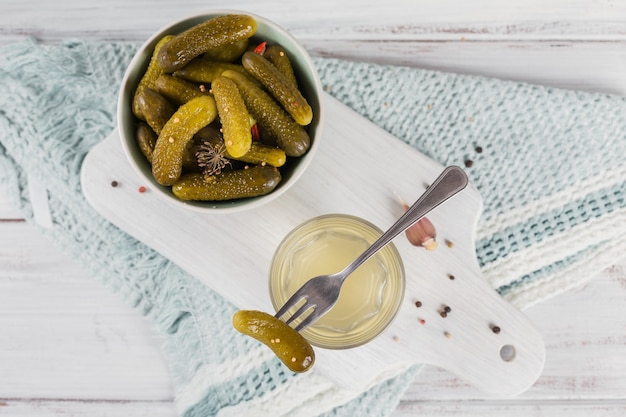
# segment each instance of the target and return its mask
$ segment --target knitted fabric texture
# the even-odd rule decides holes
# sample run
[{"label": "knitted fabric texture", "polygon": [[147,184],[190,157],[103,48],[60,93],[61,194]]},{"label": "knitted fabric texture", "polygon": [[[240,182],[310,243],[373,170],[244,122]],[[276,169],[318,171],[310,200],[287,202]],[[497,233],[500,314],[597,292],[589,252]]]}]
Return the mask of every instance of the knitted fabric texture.
[{"label": "knitted fabric texture", "polygon": [[[163,350],[170,366],[180,415],[186,417],[219,415],[292,416],[384,416],[392,412],[404,390],[420,369],[418,365],[359,394],[339,389],[313,371],[303,375],[292,375],[266,348],[232,330],[230,320],[235,307],[168,260],[103,219],[88,205],[81,193],[79,174],[83,157],[114,128],[118,89],[124,72],[138,45],[133,43],[92,43],[73,41],[51,46],[28,41],[2,48],[0,70],[0,190],[15,199],[27,219],[37,225],[28,188],[29,180],[43,184],[47,190],[52,227],[40,227],[41,232],[80,262],[94,277],[123,297],[152,323],[165,340]],[[321,58],[314,60],[327,91],[357,112],[444,165],[474,162],[465,170],[482,195],[484,207],[476,242],[478,260],[490,284],[518,307],[525,307],[579,284],[621,256],[626,246],[626,164],[626,101],[620,97],[560,90],[496,80],[399,67],[383,66]]]}]

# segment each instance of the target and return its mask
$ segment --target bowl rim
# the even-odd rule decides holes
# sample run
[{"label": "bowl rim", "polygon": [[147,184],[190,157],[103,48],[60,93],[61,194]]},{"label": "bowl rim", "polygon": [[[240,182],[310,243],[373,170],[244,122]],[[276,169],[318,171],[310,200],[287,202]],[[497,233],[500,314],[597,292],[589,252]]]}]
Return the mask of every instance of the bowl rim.
[{"label": "bowl rim", "polygon": [[[118,94],[116,115],[117,119],[116,126],[125,156],[134,170],[142,180],[147,181],[159,197],[178,207],[198,213],[215,214],[223,214],[240,212],[259,207],[277,199],[294,185],[307,169],[318,150],[320,145],[323,129],[324,112],[323,107],[323,91],[318,72],[309,54],[299,41],[288,31],[278,24],[264,17],[251,12],[235,9],[211,9],[203,12],[194,13],[172,21],[161,27],[150,36],[136,51],[124,73]],[[135,86],[129,86],[130,80],[135,74],[139,66],[147,63],[151,56],[153,46],[162,36],[177,27],[187,25],[191,28],[191,22],[201,19],[207,19],[228,14],[244,14],[253,17],[257,22],[262,24],[286,37],[312,75],[311,91],[314,91],[319,102],[319,108],[316,115],[315,136],[307,153],[299,158],[297,166],[292,169],[288,179],[276,189],[265,195],[237,200],[222,201],[190,202],[179,199],[172,194],[169,187],[162,186],[151,176],[146,175],[135,159],[136,150],[126,137],[122,124],[127,112],[129,88],[134,91]]]}]

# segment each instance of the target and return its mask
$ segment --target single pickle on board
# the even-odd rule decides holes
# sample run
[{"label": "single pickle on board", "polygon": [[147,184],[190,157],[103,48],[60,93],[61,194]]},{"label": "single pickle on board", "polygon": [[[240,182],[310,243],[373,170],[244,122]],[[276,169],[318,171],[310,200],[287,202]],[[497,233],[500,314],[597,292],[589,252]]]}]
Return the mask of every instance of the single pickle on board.
[{"label": "single pickle on board", "polygon": [[234,328],[243,334],[252,337],[268,346],[283,363],[287,367],[294,372],[304,372],[309,370],[313,366],[315,359],[315,353],[311,345],[305,338],[286,323],[267,313],[255,310],[239,310],[233,316],[232,320]]},{"label": "single pickle on board", "polygon": [[157,182],[162,185],[173,185],[181,175],[185,150],[195,133],[215,120],[217,113],[216,105],[212,96],[205,95],[193,99],[181,106],[172,116],[164,126],[158,137],[153,154],[152,163],[152,173]]}]

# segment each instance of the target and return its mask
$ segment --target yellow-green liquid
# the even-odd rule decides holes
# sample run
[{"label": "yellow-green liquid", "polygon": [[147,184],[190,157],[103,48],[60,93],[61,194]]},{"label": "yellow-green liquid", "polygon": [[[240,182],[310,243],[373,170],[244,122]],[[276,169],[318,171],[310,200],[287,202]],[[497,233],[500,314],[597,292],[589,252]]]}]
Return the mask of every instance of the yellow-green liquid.
[{"label": "yellow-green liquid", "polygon": [[[367,342],[380,333],[393,318],[404,293],[404,274],[401,261],[395,247],[388,245],[353,272],[345,281],[337,304],[324,316],[302,333],[312,344],[330,348],[342,348],[354,346]],[[298,228],[285,239],[277,251],[272,267],[270,284],[274,305],[278,308],[301,286],[311,278],[319,275],[335,273],[343,269],[372,244],[381,233],[377,228],[357,218],[342,216],[324,216],[314,219]]]}]

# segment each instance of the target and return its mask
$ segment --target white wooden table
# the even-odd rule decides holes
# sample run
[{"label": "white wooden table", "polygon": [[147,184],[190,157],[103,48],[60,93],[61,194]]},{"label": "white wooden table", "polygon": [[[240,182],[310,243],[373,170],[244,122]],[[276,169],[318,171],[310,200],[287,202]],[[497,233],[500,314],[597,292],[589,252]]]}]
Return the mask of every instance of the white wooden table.
[{"label": "white wooden table", "polygon": [[[29,0],[2,0],[0,11],[0,46],[32,35],[48,43],[71,37],[79,38],[141,41],[170,20],[212,8],[235,8],[263,15],[289,29],[314,56],[328,56],[490,76],[587,91],[626,95],[626,0],[513,0],[509,1],[431,0],[342,1],[318,0],[313,2],[266,0],[255,1],[67,0],[60,2]],[[160,340],[143,318],[103,287],[23,221],[4,195],[0,195],[0,416],[127,416],[174,417],[173,390],[160,350]],[[447,415],[470,416],[626,416],[626,259],[594,277],[589,283],[526,311],[546,339],[547,361],[543,374],[531,389],[519,397],[505,400],[488,397],[442,370],[427,367],[406,392],[393,417]]]}]

